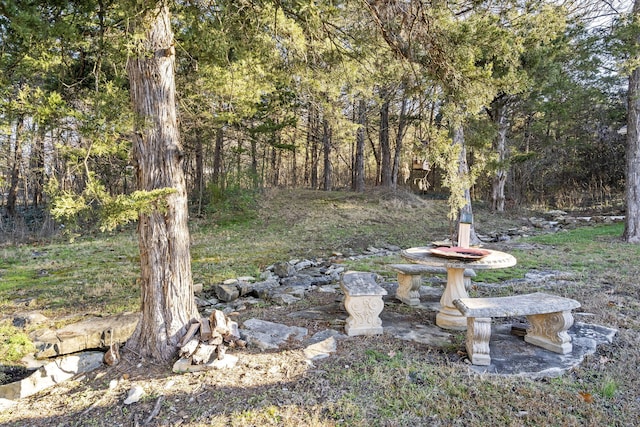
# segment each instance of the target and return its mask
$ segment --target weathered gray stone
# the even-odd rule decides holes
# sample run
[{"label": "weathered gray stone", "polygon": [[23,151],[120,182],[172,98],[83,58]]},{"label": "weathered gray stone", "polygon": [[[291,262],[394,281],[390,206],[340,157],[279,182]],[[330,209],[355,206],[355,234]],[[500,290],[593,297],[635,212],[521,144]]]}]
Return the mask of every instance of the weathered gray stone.
[{"label": "weathered gray stone", "polygon": [[252,284],[252,290],[247,294],[255,297],[264,299],[269,297],[270,293],[273,289],[278,288],[280,285],[279,281],[275,280],[265,280],[267,281],[257,282]]},{"label": "weathered gray stone", "polygon": [[280,280],[281,286],[286,287],[302,287],[308,291],[313,284],[313,278],[310,276],[302,274],[297,274],[292,276],[286,277]]},{"label": "weathered gray stone", "polygon": [[272,296],[271,299],[274,303],[281,305],[289,305],[296,302],[300,301],[302,299],[287,293],[279,293]]},{"label": "weathered gray stone", "polygon": [[297,271],[303,270],[315,266],[315,265],[312,261],[308,260],[303,260],[298,262],[294,265],[294,266]]},{"label": "weathered gray stone", "polygon": [[323,359],[329,357],[331,353],[335,352],[337,349],[336,339],[333,337],[329,337],[324,340],[307,346],[304,350],[304,354],[307,359],[312,361],[317,360]]},{"label": "weathered gray stone", "polygon": [[[274,274],[271,270],[267,269],[261,273],[259,277],[261,281],[274,280],[278,280],[279,278],[278,276]],[[273,266],[270,267],[273,268]]]},{"label": "weathered gray stone", "polygon": [[331,265],[324,273],[326,275],[330,275],[328,276],[334,275],[338,276],[344,272],[345,268],[342,266],[335,265]]},{"label": "weathered gray stone", "polygon": [[[453,335],[445,330],[440,328],[434,324],[417,324],[407,321],[402,314],[388,312],[383,312],[381,318],[383,322],[384,334],[390,336],[407,341],[411,341],[435,347],[445,347],[450,346],[453,341]],[[435,319],[435,311],[437,311],[437,306],[433,310]]]},{"label": "weathered gray stone", "polygon": [[43,330],[34,332],[31,337],[37,350],[35,356],[37,358],[45,358],[74,353],[87,349],[105,349],[112,343],[123,343],[127,341],[133,332],[140,317],[140,313],[125,313],[120,315],[105,317],[93,317],[74,324],[68,325],[58,330]]},{"label": "weathered gray stone", "polygon": [[468,365],[470,370],[477,373],[487,373],[499,375],[507,375],[522,376],[532,378],[558,377],[579,365],[587,355],[595,353],[597,346],[607,344],[612,342],[617,330],[598,325],[576,322],[568,332],[572,339],[573,349],[570,354],[559,354],[548,351],[540,347],[523,342],[522,337],[511,335],[511,324],[494,324],[492,328],[491,355],[491,364],[487,366]]},{"label": "weathered gray stone", "polygon": [[547,218],[552,219],[557,219],[562,217],[566,217],[568,214],[567,212],[560,210],[548,210],[550,211],[546,211],[543,215]]},{"label": "weathered gray stone", "polygon": [[276,349],[291,337],[297,340],[302,340],[308,333],[307,328],[295,327],[291,327],[281,324],[255,319],[248,319],[243,324],[244,329],[240,329],[240,336],[251,345],[254,345],[262,350],[272,349]]},{"label": "weathered gray stone", "polygon": [[254,289],[254,283],[250,281],[239,281],[236,283],[236,287],[238,288],[240,296],[242,297],[250,294]]},{"label": "weathered gray stone", "polygon": [[196,296],[195,299],[196,306],[200,308],[208,307],[214,305],[218,303],[218,300],[214,298],[215,299],[203,299]]},{"label": "weathered gray stone", "polygon": [[322,275],[312,276],[312,285],[315,286],[321,286],[328,285],[332,283],[338,278],[339,278],[339,275],[334,276]]},{"label": "weathered gray stone", "polygon": [[38,312],[30,312],[28,313],[19,313],[15,315],[12,323],[14,327],[20,328],[24,328],[28,326],[38,325],[50,321],[47,317],[42,314]]},{"label": "weathered gray stone", "polygon": [[337,330],[331,329],[327,329],[318,332],[308,339],[308,344],[313,344],[318,343],[332,337],[336,339],[336,340],[341,339],[347,338],[347,335],[343,334]]},{"label": "weathered gray stone", "polygon": [[290,276],[296,273],[296,269],[295,268],[291,263],[287,262],[279,262],[275,264],[274,265],[273,270],[276,275],[282,278]]},{"label": "weathered gray stone", "polygon": [[226,285],[225,283],[220,285],[214,285],[213,289],[218,299],[225,302],[230,302],[236,300],[240,296],[240,292],[238,288],[235,284]]},{"label": "weathered gray stone", "polygon": [[138,385],[135,385],[129,390],[126,398],[123,403],[127,405],[138,402],[142,397],[146,394],[144,388]]},{"label": "weathered gray stone", "polygon": [[26,397],[65,381],[73,377],[78,374],[92,371],[103,365],[104,352],[84,352],[59,358],[43,366],[28,377],[16,382],[5,384],[0,386],[0,398],[10,400],[14,400]]}]

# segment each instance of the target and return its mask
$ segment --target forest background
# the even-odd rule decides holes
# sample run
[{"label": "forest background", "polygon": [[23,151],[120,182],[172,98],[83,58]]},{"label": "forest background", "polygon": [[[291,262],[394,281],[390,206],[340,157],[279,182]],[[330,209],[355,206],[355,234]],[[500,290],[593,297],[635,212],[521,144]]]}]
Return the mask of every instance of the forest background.
[{"label": "forest background", "polygon": [[[622,198],[625,182],[625,139],[627,82],[633,30],[628,3],[515,1],[478,3],[450,2],[442,12],[421,2],[190,2],[173,3],[172,25],[175,29],[176,81],[183,162],[192,215],[214,214],[217,203],[238,203],[256,189],[268,187],[305,188],[328,190],[407,186],[451,198],[454,207],[461,187],[471,188],[473,199],[490,201],[496,212],[522,204],[564,207],[606,204]],[[141,205],[130,148],[134,117],[130,104],[126,66],[139,38],[128,25],[131,18],[126,2],[33,2],[3,2],[0,30],[2,35],[0,118],[0,201],[4,209],[0,225],[4,233],[27,226],[48,232],[62,222],[111,228],[136,217]],[[469,172],[458,174],[461,147]]]}]

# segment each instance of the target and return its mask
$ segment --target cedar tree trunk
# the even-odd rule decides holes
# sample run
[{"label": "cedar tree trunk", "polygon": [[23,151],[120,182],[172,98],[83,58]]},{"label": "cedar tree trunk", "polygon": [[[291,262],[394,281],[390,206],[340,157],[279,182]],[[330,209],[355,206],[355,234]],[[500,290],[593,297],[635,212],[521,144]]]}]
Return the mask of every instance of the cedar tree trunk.
[{"label": "cedar tree trunk", "polygon": [[167,209],[140,215],[138,229],[141,270],[141,305],[142,317],[133,335],[127,343],[127,347],[143,357],[159,361],[168,361],[175,356],[177,345],[191,320],[198,315],[195,305],[190,262],[187,199],[184,175],[182,166],[183,156],[179,138],[176,114],[174,68],[175,53],[168,6],[160,1],[153,7],[138,14],[135,31],[139,34],[144,34],[136,56],[131,57],[127,65],[133,108],[137,118],[133,138],[133,156],[136,163],[138,189],[147,191],[165,188],[176,190],[168,196]]}]

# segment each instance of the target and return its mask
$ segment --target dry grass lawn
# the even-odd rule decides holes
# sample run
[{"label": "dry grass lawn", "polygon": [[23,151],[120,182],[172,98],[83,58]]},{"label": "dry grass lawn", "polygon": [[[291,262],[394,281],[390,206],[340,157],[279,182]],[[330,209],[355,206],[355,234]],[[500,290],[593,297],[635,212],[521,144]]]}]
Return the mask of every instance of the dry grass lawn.
[{"label": "dry grass lawn", "polygon": [[[181,375],[130,354],[120,365],[95,371],[20,401],[16,406],[0,414],[0,425],[9,426],[330,426],[635,426],[640,421],[640,375],[637,368],[640,357],[640,262],[640,248],[620,242],[620,225],[590,226],[553,234],[531,231],[532,236],[500,247],[516,255],[519,267],[476,278],[492,282],[516,278],[533,269],[565,271],[572,279],[553,291],[580,301],[591,322],[620,329],[613,344],[601,347],[579,367],[559,378],[538,380],[472,374],[465,368],[463,337],[442,350],[389,337],[354,337],[339,341],[337,353],[312,364],[306,363],[300,343],[293,342],[277,351],[260,352],[257,348],[229,351],[240,358],[236,369]],[[194,280],[208,286],[227,278],[259,273],[268,264],[293,258],[325,257],[334,252],[361,252],[364,248],[388,243],[403,247],[421,245],[448,237],[450,230],[443,201],[421,199],[413,195],[295,192],[278,191],[262,195],[250,212],[237,213],[236,220],[219,225],[205,219],[192,220]],[[137,308],[137,245],[131,229],[109,235],[85,236],[73,243],[55,242],[0,247],[0,305],[4,327],[18,311],[37,310],[48,316],[56,327],[90,314],[120,312]],[[286,317],[287,312],[332,302],[336,296],[313,292],[304,301],[284,308],[266,303],[236,314],[238,322],[252,317],[306,327],[311,333],[331,326],[320,322]],[[534,213],[522,211],[504,215],[491,214],[481,205],[475,207],[476,227],[481,234],[522,227]],[[537,291],[535,284],[496,289],[479,286],[471,292],[477,295]],[[383,260],[347,263],[350,267],[371,269],[390,276]],[[147,394],[139,403],[123,405],[128,390],[140,384]],[[429,321],[416,312],[415,322]]]}]

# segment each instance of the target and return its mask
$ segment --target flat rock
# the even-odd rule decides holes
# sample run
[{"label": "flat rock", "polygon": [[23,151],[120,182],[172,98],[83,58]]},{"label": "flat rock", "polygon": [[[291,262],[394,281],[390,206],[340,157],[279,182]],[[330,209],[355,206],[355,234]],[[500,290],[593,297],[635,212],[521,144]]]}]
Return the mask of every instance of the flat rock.
[{"label": "flat rock", "polygon": [[247,289],[246,294],[259,298],[268,298],[273,289],[278,288],[280,285],[279,280],[270,279],[260,282],[253,283],[248,285]]},{"label": "flat rock", "polygon": [[112,343],[123,343],[127,341],[134,331],[140,317],[140,313],[125,313],[119,315],[104,317],[92,317],[77,323],[68,325],[58,330],[44,330],[33,332],[32,337],[36,349],[35,358],[48,358],[66,354],[76,353],[88,349],[105,349]]},{"label": "flat rock", "polygon": [[253,318],[247,320],[243,323],[244,329],[240,329],[241,338],[245,340],[249,345],[254,345],[262,350],[277,349],[291,337],[301,341],[308,333],[307,328],[295,327],[290,327],[285,325]]},{"label": "flat rock", "polygon": [[103,352],[85,352],[66,356],[57,359],[41,367],[28,377],[18,381],[0,386],[0,399],[15,400],[29,396],[65,381],[79,374],[92,371],[102,366],[104,354]]},{"label": "flat rock", "polygon": [[335,337],[331,336],[319,342],[312,344],[308,346],[304,349],[304,354],[307,359],[312,361],[317,360],[323,359],[329,357],[331,353],[335,352],[337,348],[336,340]]},{"label": "flat rock", "polygon": [[[468,365],[469,369],[474,372],[501,375],[525,376],[533,378],[552,377],[559,376],[582,363],[584,357],[595,352],[597,347],[613,342],[617,330],[598,325],[576,322],[568,332],[572,339],[573,351],[565,355],[554,353],[534,345],[524,342],[523,338],[511,334],[511,323],[493,323],[490,343],[491,357],[491,365],[487,366]],[[431,323],[419,324],[413,322],[405,315],[384,310],[380,316],[385,334],[399,339],[421,343],[436,347],[451,347],[453,340],[453,335]],[[332,313],[339,308],[337,303],[313,308],[291,314],[290,317],[312,319],[324,319],[335,317]],[[329,329],[317,333],[309,339],[310,346],[331,337],[338,339],[342,336],[337,330]],[[440,302],[435,301],[431,303],[424,303],[413,309],[423,309],[435,315]],[[316,351],[319,358],[326,357],[322,351],[312,346],[309,354],[311,358],[316,357]]]},{"label": "flat rock", "polygon": [[240,291],[235,284],[222,284],[220,285],[214,285],[213,288],[217,298],[222,301],[226,302],[230,302],[236,300],[240,295]]},{"label": "flat rock", "polygon": [[291,263],[287,262],[279,262],[275,264],[274,263],[273,269],[274,273],[281,278],[287,277],[292,275],[295,274],[296,270],[294,266]]},{"label": "flat rock", "polygon": [[14,316],[12,323],[14,327],[20,328],[24,328],[28,326],[38,325],[50,321],[47,317],[42,314],[38,312],[28,312],[26,313],[19,313]]},{"label": "flat rock", "polygon": [[329,338],[340,339],[348,338],[348,336],[336,330],[332,329],[325,329],[327,330],[320,331],[316,333],[307,340],[309,345],[318,343],[324,341]]},{"label": "flat rock", "polygon": [[511,324],[493,324],[490,343],[491,365],[485,366],[469,365],[469,369],[475,372],[502,375],[511,375],[524,376],[532,378],[557,377],[580,364],[586,356],[595,352],[598,345],[611,343],[617,330],[598,325],[577,322],[567,331],[572,339],[573,349],[571,353],[565,355],[554,353],[537,346],[524,342],[523,338],[511,334]]},{"label": "flat rock", "polygon": [[146,393],[143,387],[136,385],[131,388],[128,392],[127,396],[123,403],[127,405],[138,402]]},{"label": "flat rock", "polygon": [[271,300],[277,304],[282,305],[289,305],[293,303],[297,302],[301,300],[301,298],[287,293],[277,293],[277,294],[272,295]]},{"label": "flat rock", "polygon": [[381,315],[382,325],[384,330],[384,334],[407,341],[412,341],[436,347],[445,347],[452,345],[452,334],[444,330],[433,324],[417,324],[409,322],[401,315],[393,313],[383,313]]}]

